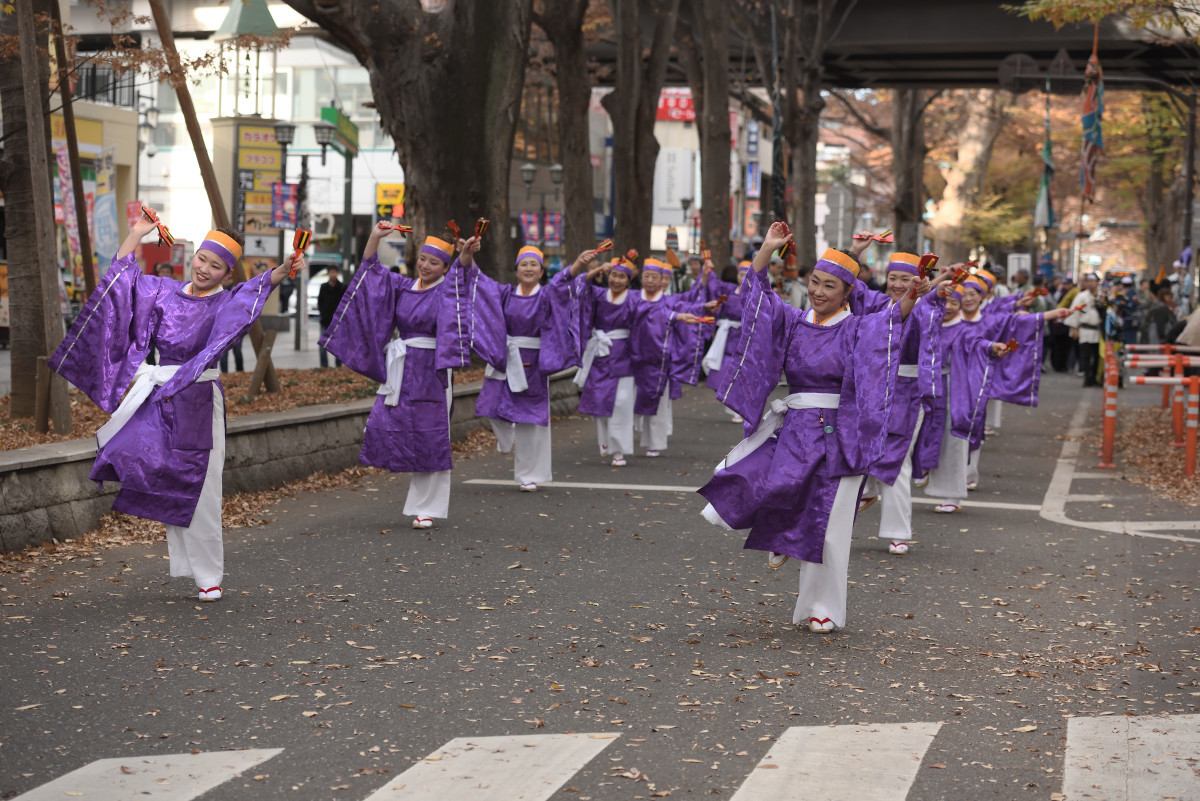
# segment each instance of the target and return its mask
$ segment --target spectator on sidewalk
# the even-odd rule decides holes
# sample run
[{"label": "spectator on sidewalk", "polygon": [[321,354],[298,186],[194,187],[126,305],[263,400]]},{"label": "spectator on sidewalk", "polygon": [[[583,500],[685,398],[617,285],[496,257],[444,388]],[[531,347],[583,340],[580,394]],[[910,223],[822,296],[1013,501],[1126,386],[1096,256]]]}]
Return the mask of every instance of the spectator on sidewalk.
[{"label": "spectator on sidewalk", "polygon": [[1101,326],[1103,319],[1097,304],[1098,278],[1095,273],[1086,273],[1081,282],[1081,289],[1074,299],[1072,307],[1083,307],[1066,318],[1066,324],[1070,330],[1070,336],[1079,344],[1079,366],[1084,379],[1083,387],[1097,386],[1097,371],[1098,367]]},{"label": "spectator on sidewalk", "polygon": [[[1059,373],[1067,372],[1071,366],[1071,357],[1075,342],[1072,338],[1071,331],[1063,321],[1055,320],[1049,323],[1049,341],[1050,363],[1053,370]],[[1078,293],[1072,278],[1063,278],[1050,296],[1050,308],[1071,308],[1069,301]]]},{"label": "spectator on sidewalk", "polygon": [[[332,321],[334,313],[338,307],[346,290],[346,286],[339,281],[339,269],[332,265],[327,271],[327,282],[320,287],[317,304],[318,306],[320,330],[322,338]],[[323,368],[328,367],[328,353],[324,347],[319,346],[319,365]],[[336,366],[341,366],[341,361],[335,357]]]}]

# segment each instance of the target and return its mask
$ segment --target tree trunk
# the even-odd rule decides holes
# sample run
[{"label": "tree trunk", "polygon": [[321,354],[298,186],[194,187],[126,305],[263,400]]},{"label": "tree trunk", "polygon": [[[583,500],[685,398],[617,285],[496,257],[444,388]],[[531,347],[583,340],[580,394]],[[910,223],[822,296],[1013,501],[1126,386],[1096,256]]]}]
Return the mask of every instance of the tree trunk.
[{"label": "tree trunk", "polygon": [[653,28],[648,56],[643,58],[644,36],[638,0],[609,0],[617,48],[615,88],[601,101],[612,121],[613,135],[615,242],[620,252],[632,247],[642,254],[648,254],[653,213],[653,179],[659,146],[654,134],[656,112],[677,21],[679,0],[661,0],[644,16],[652,20]]},{"label": "tree trunk", "polygon": [[680,61],[684,66],[692,92],[700,144],[701,188],[700,198],[701,216],[701,237],[710,250],[715,265],[728,265],[731,256],[730,229],[730,164],[729,95],[729,15],[725,0],[690,0],[692,22],[680,52]]},{"label": "tree trunk", "polygon": [[816,151],[819,138],[819,119],[826,102],[820,93],[823,87],[823,60],[825,49],[837,36],[856,4],[855,0],[789,0],[781,22],[783,42],[781,60],[784,134],[791,147],[791,169],[793,224],[798,264],[814,264],[817,260],[815,211],[818,186],[816,172]]},{"label": "tree trunk", "polygon": [[[30,172],[29,125],[26,115],[20,59],[12,58],[0,70],[0,100],[3,117],[3,158],[0,162],[0,189],[5,199],[9,283],[11,404],[10,413],[13,418],[33,417],[34,413],[37,360],[38,355],[48,355],[45,334],[46,327],[41,286],[43,269],[56,268],[54,251],[39,253],[38,230],[35,223],[32,176]],[[0,34],[17,40],[17,15],[0,15]],[[44,93],[42,103],[44,111],[33,124],[42,124],[46,142],[50,140],[48,98]],[[47,60],[39,61],[37,86],[48,86],[49,72]],[[48,13],[48,1],[36,0],[34,7],[36,13]],[[55,318],[61,320],[56,308]]]},{"label": "tree trunk", "polygon": [[534,21],[544,32],[554,47],[555,77],[558,99],[557,121],[561,163],[563,167],[564,219],[564,263],[568,263],[581,252],[595,246],[595,217],[588,120],[591,91],[583,29],[583,22],[590,0],[557,0],[547,14],[534,14]]},{"label": "tree trunk", "polygon": [[1004,96],[999,90],[964,90],[963,123],[957,133],[957,155],[954,163],[941,170],[946,183],[942,198],[938,203],[930,224],[931,236],[937,241],[937,251],[945,264],[965,261],[973,244],[966,240],[963,229],[968,211],[976,204],[983,185],[993,146],[1006,118]]},{"label": "tree trunk", "polygon": [[925,151],[924,124],[925,92],[920,89],[896,89],[893,93],[893,123],[891,128],[892,166],[894,188],[893,209],[893,228],[898,250],[917,254],[922,246],[916,234],[916,224],[921,222],[923,214],[924,192],[923,188]]},{"label": "tree trunk", "polygon": [[1185,198],[1183,176],[1174,167],[1180,164],[1179,144],[1163,126],[1154,124],[1165,112],[1151,97],[1143,97],[1142,106],[1145,118],[1150,123],[1147,133],[1147,149],[1150,155],[1146,182],[1137,193],[1144,220],[1143,241],[1147,275],[1154,278],[1160,267],[1167,267],[1170,273],[1170,265],[1178,251],[1175,243],[1180,241],[1180,224]]},{"label": "tree trunk", "polygon": [[510,236],[509,181],[513,142],[520,107],[532,13],[532,0],[506,0],[502,2],[449,1],[440,11],[424,12],[420,0],[286,0],[290,6],[324,28],[336,42],[350,51],[368,70],[375,104],[383,126],[393,138],[406,181],[406,215],[415,229],[411,242],[418,245],[426,234],[441,234],[447,220],[456,219],[467,236],[481,215],[493,221],[479,258],[480,267],[492,276],[507,276],[516,254],[517,241]]}]

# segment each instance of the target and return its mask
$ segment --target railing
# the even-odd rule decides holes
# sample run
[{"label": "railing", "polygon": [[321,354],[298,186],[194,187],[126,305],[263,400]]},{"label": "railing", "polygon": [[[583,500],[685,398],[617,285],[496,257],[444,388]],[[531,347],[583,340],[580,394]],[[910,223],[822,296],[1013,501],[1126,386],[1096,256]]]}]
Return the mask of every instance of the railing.
[{"label": "railing", "polygon": [[137,102],[135,80],[136,75],[131,72],[117,75],[110,66],[82,62],[78,64],[74,79],[73,99],[104,103],[125,108],[136,108]]},{"label": "railing", "polygon": [[[1126,366],[1131,369],[1142,368],[1167,369],[1173,375],[1129,377],[1129,381],[1136,385],[1161,385],[1163,389],[1163,408],[1172,407],[1172,446],[1185,448],[1185,476],[1195,476],[1197,453],[1197,437],[1200,426],[1200,376],[1185,377],[1185,368],[1200,367],[1200,348],[1183,347],[1168,345],[1130,345],[1125,348],[1130,352],[1126,358]],[[1117,404],[1117,391],[1120,379],[1120,368],[1111,343],[1105,343],[1105,373],[1102,427],[1103,433],[1099,467],[1115,468],[1114,458]]]}]

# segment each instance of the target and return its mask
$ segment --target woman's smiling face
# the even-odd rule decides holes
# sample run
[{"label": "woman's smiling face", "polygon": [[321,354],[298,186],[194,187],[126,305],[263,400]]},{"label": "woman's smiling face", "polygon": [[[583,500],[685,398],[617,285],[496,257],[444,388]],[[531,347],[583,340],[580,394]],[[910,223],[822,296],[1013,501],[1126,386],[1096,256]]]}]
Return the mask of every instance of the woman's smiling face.
[{"label": "woman's smiling face", "polygon": [[809,279],[808,289],[810,302],[816,314],[822,317],[827,317],[833,315],[843,307],[851,289],[842,279],[823,271],[814,269]]},{"label": "woman's smiling face", "polygon": [[223,260],[213,252],[205,249],[196,250],[192,263],[192,284],[197,293],[207,292],[217,287],[222,281],[230,270]]}]

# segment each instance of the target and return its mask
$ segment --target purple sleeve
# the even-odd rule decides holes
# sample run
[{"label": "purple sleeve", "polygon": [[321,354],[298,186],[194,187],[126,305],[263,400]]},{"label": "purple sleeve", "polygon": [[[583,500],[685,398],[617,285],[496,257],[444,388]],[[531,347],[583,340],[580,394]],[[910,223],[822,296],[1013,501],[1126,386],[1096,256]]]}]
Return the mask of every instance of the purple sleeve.
[{"label": "purple sleeve", "polygon": [[160,390],[159,397],[168,398],[194,383],[205,369],[216,362],[222,353],[232,346],[235,341],[244,335],[258,318],[273,289],[270,271],[265,271],[239,285],[229,292],[215,312],[215,320],[207,343],[200,353],[181,366],[177,372]]},{"label": "purple sleeve", "polygon": [[356,372],[382,383],[387,380],[385,357],[385,350],[393,334],[399,293],[410,281],[389,272],[373,255],[364,261],[352,279],[319,344]]},{"label": "purple sleeve", "polygon": [[437,369],[462,369],[470,366],[472,350],[496,369],[503,370],[507,362],[507,336],[503,305],[503,286],[481,272],[476,262],[464,270],[456,260],[447,275],[444,293],[439,308]]},{"label": "purple sleeve", "polygon": [[1003,297],[994,297],[989,307],[989,311],[997,313],[1015,313],[1018,301],[1022,298],[1024,293],[1015,292]]},{"label": "purple sleeve", "polygon": [[848,299],[851,312],[856,316],[864,316],[875,313],[891,304],[891,298],[885,293],[879,292],[868,287],[862,280],[855,282]]},{"label": "purple sleeve", "polygon": [[154,330],[157,324],[156,301],[165,279],[140,274],[135,254],[114,261],[49,361],[49,366],[86,394],[100,408],[111,413],[116,409],[138,367],[150,352]]},{"label": "purple sleeve", "polygon": [[863,473],[882,456],[891,408],[895,401],[896,383],[899,368],[901,342],[906,324],[898,304],[890,304],[877,313],[850,319],[856,326],[852,357],[848,359],[841,388],[836,430],[839,447],[852,475]]},{"label": "purple sleeve", "polygon": [[991,395],[993,381],[995,377],[997,361],[990,351],[992,341],[972,330],[963,334],[948,356],[951,362],[950,396],[949,400],[952,435],[969,441],[974,448],[982,441],[987,402]]},{"label": "purple sleeve", "polygon": [[717,392],[717,399],[748,421],[757,421],[761,416],[771,392],[776,388],[783,369],[789,332],[789,318],[794,316],[798,319],[800,312],[783,302],[769,287],[758,281],[748,281],[743,284],[741,295],[729,295],[730,302],[737,298],[741,308],[741,326],[738,346],[721,370],[724,380]]},{"label": "purple sleeve", "polygon": [[573,280],[568,267],[558,272],[542,290],[541,311],[542,317],[540,323],[542,345],[538,361],[541,371],[547,375],[580,364],[579,302],[572,291]]},{"label": "purple sleeve", "polygon": [[1008,319],[1003,342],[1013,338],[1018,344],[1018,350],[999,359],[995,369],[995,374],[990,391],[990,397],[1007,402],[1027,406],[1037,406],[1043,356],[1044,313],[1022,315],[1013,315]]},{"label": "purple sleeve", "polygon": [[920,350],[918,366],[919,389],[923,397],[931,399],[941,396],[943,389],[941,371],[943,364],[943,354],[941,344],[941,328],[945,313],[945,300],[935,291],[931,291],[918,300],[910,314],[911,320],[908,325],[918,326],[920,341]]}]

